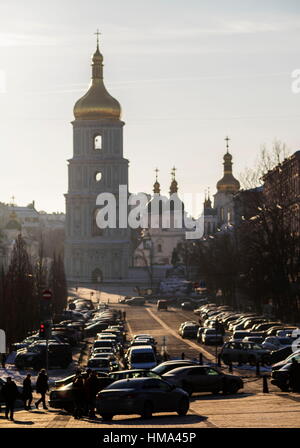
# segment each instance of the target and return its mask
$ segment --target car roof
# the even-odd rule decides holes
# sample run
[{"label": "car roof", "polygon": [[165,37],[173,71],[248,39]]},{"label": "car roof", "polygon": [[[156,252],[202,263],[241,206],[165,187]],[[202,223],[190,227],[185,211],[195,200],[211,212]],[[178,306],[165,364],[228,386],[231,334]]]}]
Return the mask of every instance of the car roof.
[{"label": "car roof", "polygon": [[183,371],[188,369],[203,368],[211,368],[217,370],[214,366],[206,365],[188,365],[184,366],[175,368],[174,369],[169,371],[162,375],[167,375],[172,372],[176,371],[177,372]]},{"label": "car roof", "polygon": [[134,346],[130,347],[130,349],[132,352],[135,351],[153,351],[153,349],[151,345],[143,345],[141,346]]}]

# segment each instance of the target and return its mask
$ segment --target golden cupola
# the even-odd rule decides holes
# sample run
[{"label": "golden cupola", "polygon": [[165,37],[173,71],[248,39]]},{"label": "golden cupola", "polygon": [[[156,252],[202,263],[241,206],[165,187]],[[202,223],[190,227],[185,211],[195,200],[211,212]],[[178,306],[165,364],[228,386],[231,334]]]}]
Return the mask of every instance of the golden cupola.
[{"label": "golden cupola", "polygon": [[178,184],[175,178],[176,169],[174,166],[171,172],[172,179],[169,192],[171,194],[169,195],[176,194],[177,194],[178,190]]},{"label": "golden cupola", "polygon": [[87,120],[110,119],[119,120],[121,115],[121,107],[118,101],[109,94],[105,87],[103,80],[103,57],[99,50],[98,38],[97,40],[97,47],[92,59],[92,78],[89,89],[86,94],[75,103],[74,110],[74,115],[76,120]]},{"label": "golden cupola", "polygon": [[240,188],[240,184],[238,180],[233,176],[232,171],[232,156],[228,151],[228,143],[229,139],[230,138],[226,137],[227,145],[227,153],[223,156],[224,161],[223,166],[224,164],[224,173],[223,177],[217,184],[217,190],[220,191],[232,193],[236,193]]}]

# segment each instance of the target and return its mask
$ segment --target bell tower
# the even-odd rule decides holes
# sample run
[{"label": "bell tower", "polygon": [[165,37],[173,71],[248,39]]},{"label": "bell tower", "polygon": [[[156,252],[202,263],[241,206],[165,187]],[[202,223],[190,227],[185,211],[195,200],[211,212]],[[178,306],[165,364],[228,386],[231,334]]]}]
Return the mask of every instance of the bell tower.
[{"label": "bell tower", "polygon": [[101,193],[113,193],[118,204],[119,185],[126,185],[128,190],[128,160],[123,157],[123,127],[125,123],[121,119],[121,107],[118,101],[109,94],[105,87],[103,80],[103,57],[99,50],[99,33],[97,32],[97,47],[92,59],[92,77],[89,89],[85,95],[77,101],[74,107],[73,136],[73,157],[68,160],[68,191],[66,195],[66,220],[65,265],[68,281],[79,283],[84,282],[98,283],[103,281],[120,280],[127,277],[130,260],[130,229],[111,228],[101,229],[97,226],[96,217],[99,208],[96,204],[96,198]]}]

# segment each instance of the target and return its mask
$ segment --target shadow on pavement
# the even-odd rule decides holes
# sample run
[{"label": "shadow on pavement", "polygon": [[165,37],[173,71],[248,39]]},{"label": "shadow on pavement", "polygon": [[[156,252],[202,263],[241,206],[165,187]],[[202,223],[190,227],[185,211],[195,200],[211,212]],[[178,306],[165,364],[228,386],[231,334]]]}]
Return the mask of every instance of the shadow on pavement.
[{"label": "shadow on pavement", "polygon": [[28,425],[33,425],[36,423],[32,421],[24,421],[18,420],[14,420],[13,424],[14,422],[15,424]]},{"label": "shadow on pavement", "polygon": [[250,396],[254,396],[256,394],[252,393],[245,393],[241,393],[224,395],[220,393],[221,394],[207,395],[201,395],[193,396],[190,398],[190,402],[193,403],[199,400],[203,401],[210,400],[208,401],[215,400],[238,399],[243,398]]},{"label": "shadow on pavement", "polygon": [[137,418],[124,418],[126,419],[107,421],[99,420],[99,423],[113,425],[117,424],[118,426],[123,424],[127,426],[130,425],[137,426],[142,425],[140,426],[150,425],[152,426],[157,424],[161,426],[166,425],[170,426],[187,425],[187,426],[192,424],[199,423],[205,421],[209,417],[200,416],[193,414],[188,415],[180,417],[181,416],[175,416],[177,420],[174,420],[174,413],[169,415],[161,416],[154,416],[149,419],[145,419],[141,417]]}]

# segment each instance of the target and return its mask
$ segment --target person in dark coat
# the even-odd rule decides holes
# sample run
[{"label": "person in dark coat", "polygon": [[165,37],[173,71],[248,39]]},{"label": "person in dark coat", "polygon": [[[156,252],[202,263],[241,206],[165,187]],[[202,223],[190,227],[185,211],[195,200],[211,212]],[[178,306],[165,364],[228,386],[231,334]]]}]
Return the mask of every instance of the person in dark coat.
[{"label": "person in dark coat", "polygon": [[6,353],[3,353],[2,355],[1,362],[2,368],[5,369],[6,361],[7,357]]},{"label": "person in dark coat", "polygon": [[14,414],[14,408],[15,402],[19,394],[16,384],[11,378],[12,377],[7,377],[7,380],[2,389],[2,392],[4,399],[6,407],[5,410],[5,416],[7,420],[8,418],[9,412],[10,414],[10,420],[14,420],[13,416]]},{"label": "person in dark coat", "polygon": [[84,398],[85,394],[84,385],[84,380],[82,375],[78,372],[73,380],[73,403],[74,411],[73,415],[75,419],[79,419],[82,417],[84,410]]},{"label": "person in dark coat", "polygon": [[32,392],[31,378],[31,374],[27,374],[27,375],[23,382],[23,393],[24,409],[26,410],[30,410],[33,397]]},{"label": "person in dark coat", "polygon": [[43,407],[44,409],[48,409],[46,405],[45,396],[46,398],[46,393],[49,389],[48,381],[48,377],[46,373],[45,369],[42,369],[39,374],[37,379],[36,386],[36,390],[41,396],[41,397],[35,404],[37,410],[39,405],[42,401]]},{"label": "person in dark coat", "polygon": [[99,390],[99,382],[98,380],[96,371],[92,371],[88,378],[86,380],[84,385],[85,387],[85,396],[87,404],[88,410],[88,414],[89,418],[95,418],[96,395]]},{"label": "person in dark coat", "polygon": [[290,387],[293,392],[300,392],[300,365],[294,357],[292,360],[292,362],[289,371],[289,383]]}]

